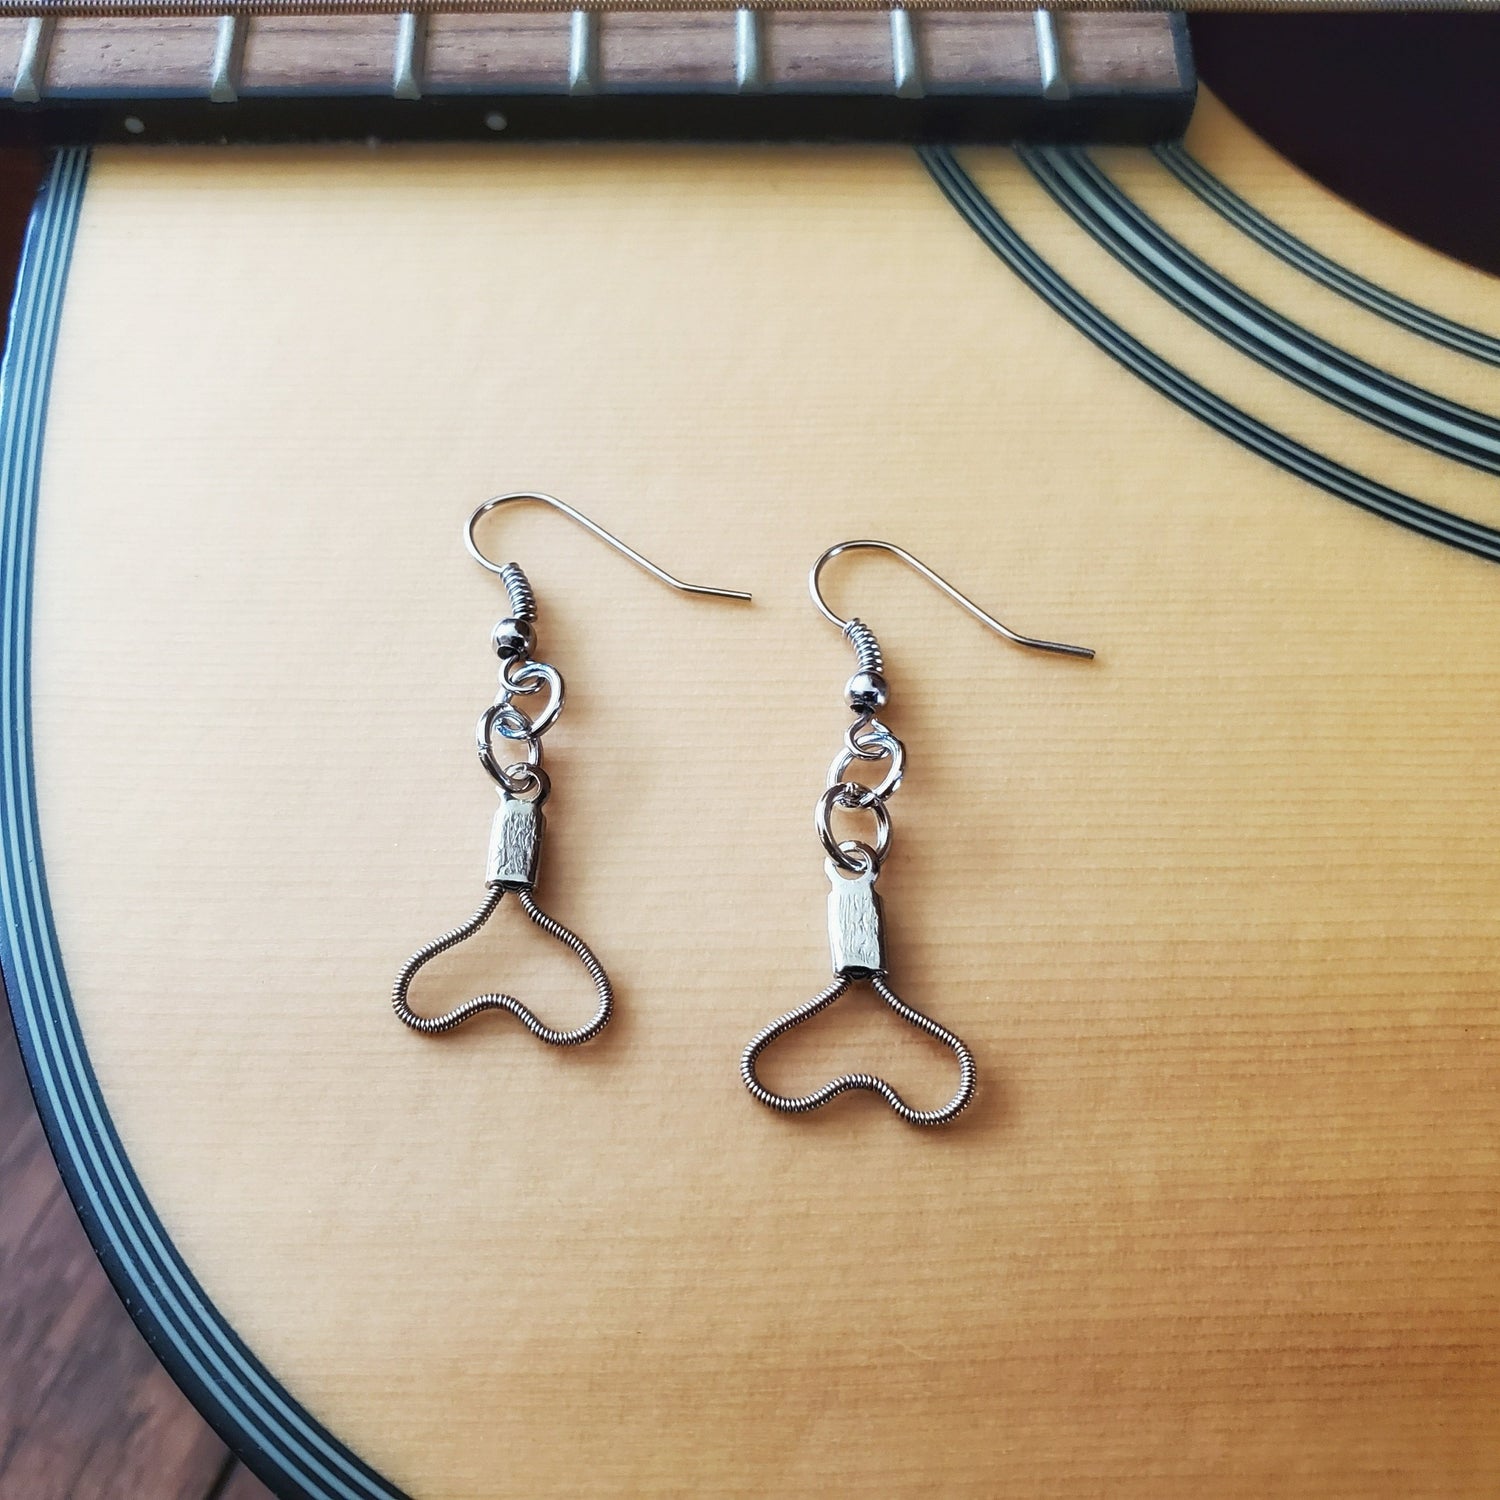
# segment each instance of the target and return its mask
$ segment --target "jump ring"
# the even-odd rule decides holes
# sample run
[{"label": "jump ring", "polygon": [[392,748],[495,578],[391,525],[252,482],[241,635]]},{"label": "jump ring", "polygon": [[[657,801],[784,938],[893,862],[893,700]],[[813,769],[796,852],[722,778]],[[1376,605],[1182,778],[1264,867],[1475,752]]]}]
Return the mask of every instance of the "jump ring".
[{"label": "jump ring", "polygon": [[877,870],[884,863],[889,851],[892,831],[890,815],[885,805],[870,789],[851,783],[838,783],[827,788],[817,802],[815,810],[815,828],[827,855],[843,870],[855,874],[864,873],[864,865],[853,859],[844,845],[858,842],[851,840],[841,841],[835,838],[830,825],[832,809],[836,804],[848,810],[864,809],[871,812],[875,818],[876,836],[873,847],[861,844],[859,848],[869,848]]},{"label": "jump ring", "polygon": [[528,668],[539,665],[524,657],[509,657],[502,661],[498,672],[502,686],[521,696],[528,696],[540,690],[542,680],[539,674],[528,671]]},{"label": "jump ring", "polygon": [[[502,690],[496,704],[521,715],[527,722],[525,733],[515,732],[503,723],[499,725],[500,733],[507,739],[517,740],[545,734],[556,720],[564,705],[564,684],[560,673],[549,664],[525,660],[516,667],[513,659],[504,663],[500,672]],[[544,683],[549,687],[551,696],[542,711],[533,717],[524,714],[512,703],[515,696],[528,696],[538,691]]]},{"label": "jump ring", "polygon": [[529,740],[536,737],[535,727],[530,717],[525,711],[508,701],[508,693],[497,700],[490,727],[490,734],[497,732],[505,739],[516,742]]},{"label": "jump ring", "polygon": [[903,743],[883,727],[879,738],[880,750],[875,753],[867,753],[859,749],[844,748],[833,761],[828,776],[828,785],[833,786],[844,782],[846,774],[856,762],[876,762],[889,757],[890,766],[882,780],[871,789],[876,797],[883,802],[898,790],[903,780],[905,768],[905,751]]},{"label": "jump ring", "polygon": [[520,710],[502,701],[497,701],[481,714],[476,727],[476,748],[480,762],[488,775],[499,785],[507,787],[506,774],[495,759],[493,748],[493,736],[498,726],[503,737],[513,745],[525,741],[525,758],[523,764],[535,769],[541,765],[542,748],[539,736],[535,733],[507,734],[500,721],[514,715],[516,720],[529,726],[530,722]]},{"label": "jump ring", "polygon": [[865,713],[856,717],[845,731],[844,742],[850,754],[856,758],[878,760],[886,757],[885,745],[889,742],[899,743],[892,731],[872,713]]},{"label": "jump ring", "polygon": [[825,866],[828,874],[831,879],[836,869],[844,869],[844,873],[858,877],[876,871],[878,867],[874,852],[869,846],[857,840],[845,840],[840,842],[839,849],[850,858],[851,863],[847,867],[837,866],[832,858],[825,860]]},{"label": "jump ring", "polygon": [[511,796],[521,798],[530,790],[536,794],[530,799],[537,807],[546,802],[551,793],[550,775],[539,765],[527,762],[517,762],[504,768],[497,779],[498,784]]}]

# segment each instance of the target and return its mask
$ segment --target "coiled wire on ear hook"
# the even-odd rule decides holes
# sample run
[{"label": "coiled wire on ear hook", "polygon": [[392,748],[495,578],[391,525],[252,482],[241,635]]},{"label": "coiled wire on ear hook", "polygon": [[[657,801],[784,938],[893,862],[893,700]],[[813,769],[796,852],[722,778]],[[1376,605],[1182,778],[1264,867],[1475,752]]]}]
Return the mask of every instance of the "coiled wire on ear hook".
[{"label": "coiled wire on ear hook", "polygon": [[884,675],[884,664],[881,649],[873,631],[859,619],[851,618],[843,627],[843,632],[855,650],[858,670]]},{"label": "coiled wire on ear hook", "polygon": [[509,561],[498,570],[509,597],[511,617],[528,622],[535,622],[537,618],[536,602],[530,583],[520,565]]}]

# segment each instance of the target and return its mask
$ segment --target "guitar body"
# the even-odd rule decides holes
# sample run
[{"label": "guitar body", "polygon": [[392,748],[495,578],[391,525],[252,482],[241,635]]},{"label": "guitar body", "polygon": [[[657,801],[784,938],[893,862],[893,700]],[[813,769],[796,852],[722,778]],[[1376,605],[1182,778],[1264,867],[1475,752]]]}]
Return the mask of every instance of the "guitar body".
[{"label": "guitar body", "polygon": [[[63,154],[38,211],[6,373],[7,986],[48,1128],[105,1262],[172,1372],[271,1485],[285,1495],[1150,1497],[1484,1496],[1500,1481],[1494,1424],[1500,821],[1491,766],[1500,688],[1500,504],[1493,479],[1497,283],[1396,237],[1297,175],[1206,97],[1185,145],[1190,161],[1319,255],[1391,294],[1382,313],[1268,251],[1180,161],[1138,150],[1059,152],[559,147]],[[883,891],[895,989],[969,1042],[981,1080],[975,1104],[946,1132],[912,1130],[866,1093],[797,1119],[760,1109],[737,1076],[745,1041],[828,983],[822,859],[810,816],[844,723],[849,650],[805,596],[812,558],[850,536],[900,543],[1018,630],[1096,647],[1092,663],[1017,652],[877,553],[841,559],[825,575],[832,606],[879,631],[908,764]],[[524,565],[539,595],[541,653],[567,676],[539,897],[611,968],[619,1013],[588,1049],[544,1049],[505,1015],[426,1039],[392,1019],[389,986],[408,953],[478,905],[492,796],[470,749],[504,593],[462,553],[461,523],[483,497],[527,486],[557,493],[681,576],[755,592],[750,607],[676,596],[540,507],[495,517],[492,549]],[[765,1055],[766,1080],[797,1093],[851,1068],[883,1073],[921,1108],[948,1098],[953,1060],[857,991]],[[586,977],[505,903],[483,937],[428,968],[412,992],[422,1010],[501,988],[566,1026],[593,1008]]]}]

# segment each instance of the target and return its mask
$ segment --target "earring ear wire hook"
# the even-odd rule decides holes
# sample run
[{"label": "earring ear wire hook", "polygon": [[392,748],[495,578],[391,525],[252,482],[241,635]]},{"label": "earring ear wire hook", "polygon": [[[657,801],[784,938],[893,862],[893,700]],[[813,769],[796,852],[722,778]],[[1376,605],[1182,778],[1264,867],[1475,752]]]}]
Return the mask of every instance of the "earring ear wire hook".
[{"label": "earring ear wire hook", "polygon": [[828,606],[820,590],[820,575],[827,564],[842,553],[859,549],[880,550],[894,555],[994,632],[1017,645],[1062,655],[1091,659],[1096,655],[1092,648],[1029,637],[1013,630],[984,610],[933,570],[905,549],[882,540],[860,539],[843,541],[828,548],[813,564],[809,574],[809,591],[815,606],[834,625],[847,634],[851,623],[842,619]]},{"label": "earring ear wire hook", "polygon": [[492,497],[476,508],[465,525],[464,540],[467,551],[484,568],[503,577],[509,564],[497,564],[480,550],[475,537],[476,526],[485,515],[510,503],[527,502],[542,504],[559,512],[636,564],[642,569],[675,590],[685,593],[748,601],[753,597],[746,592],[684,582],[666,571],[572,506],[552,496],[537,492],[514,492]]}]

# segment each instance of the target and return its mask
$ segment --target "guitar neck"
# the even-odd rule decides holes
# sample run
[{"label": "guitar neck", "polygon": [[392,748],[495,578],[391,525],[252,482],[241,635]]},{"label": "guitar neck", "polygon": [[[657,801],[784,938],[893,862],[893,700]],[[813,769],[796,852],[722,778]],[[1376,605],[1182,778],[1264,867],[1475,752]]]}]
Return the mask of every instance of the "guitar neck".
[{"label": "guitar neck", "polygon": [[996,9],[556,9],[418,0],[405,12],[381,4],[308,6],[305,0],[261,0],[221,16],[199,0],[170,3],[38,5],[39,15],[0,14],[0,143],[60,144],[332,140],[544,139],[813,140],[1004,142],[1013,140],[1151,142],[1180,135],[1191,112],[1195,83],[1183,17],[1163,12],[1058,13]]}]

